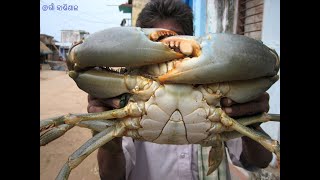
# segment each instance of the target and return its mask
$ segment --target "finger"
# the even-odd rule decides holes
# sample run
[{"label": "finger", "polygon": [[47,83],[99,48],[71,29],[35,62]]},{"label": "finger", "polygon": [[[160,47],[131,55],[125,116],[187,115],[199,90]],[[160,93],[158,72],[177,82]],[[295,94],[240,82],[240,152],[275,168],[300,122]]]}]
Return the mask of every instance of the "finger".
[{"label": "finger", "polygon": [[236,102],[235,102],[229,98],[225,97],[221,99],[220,103],[222,107],[228,107],[234,105],[232,104],[236,104]]},{"label": "finger", "polygon": [[89,106],[88,105],[87,110],[89,113],[93,113],[106,111],[109,109],[107,107],[99,106]]},{"label": "finger", "polygon": [[102,99],[100,102],[104,105],[111,108],[115,109],[116,108],[120,108],[120,99],[118,98],[111,98],[107,99]]},{"label": "finger", "polygon": [[228,115],[231,117],[249,116],[252,115],[264,112],[268,112],[269,110],[269,105],[268,103],[254,102],[248,102],[250,103],[240,104],[236,104],[230,107],[224,107],[223,109],[226,113]]},{"label": "finger", "polygon": [[88,100],[89,106],[104,106],[110,108],[108,109],[112,109],[119,108],[120,106],[120,99],[118,98],[108,98],[102,99],[96,98],[90,95],[88,95]]},{"label": "finger", "polygon": [[[225,97],[221,99],[220,103],[222,107],[229,107],[235,104],[237,104],[237,103],[229,98]],[[256,102],[269,101],[270,96],[269,95],[267,92],[263,93],[262,95],[255,99],[250,102]]]},{"label": "finger", "polygon": [[88,95],[88,101],[87,112],[92,113],[98,112],[102,112],[108,110],[108,108],[103,105],[104,104],[100,102],[99,99],[98,99],[94,97],[89,94]]},{"label": "finger", "polygon": [[265,91],[262,95],[251,101],[254,102],[268,102],[270,97],[268,93],[266,92]]},{"label": "finger", "polygon": [[101,101],[101,100],[96,99],[94,100],[89,101],[88,105],[91,106],[105,106]]},{"label": "finger", "polygon": [[266,92],[263,94],[254,101],[258,101],[256,102],[260,101],[269,101],[270,97],[270,95]]}]

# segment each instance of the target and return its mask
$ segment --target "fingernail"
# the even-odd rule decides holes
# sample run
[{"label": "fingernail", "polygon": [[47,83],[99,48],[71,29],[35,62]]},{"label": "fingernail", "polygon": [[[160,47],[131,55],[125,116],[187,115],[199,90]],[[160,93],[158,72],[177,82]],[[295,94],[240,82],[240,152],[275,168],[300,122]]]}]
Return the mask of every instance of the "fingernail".
[{"label": "fingernail", "polygon": [[228,106],[229,105],[233,104],[232,103],[232,100],[231,99],[227,99]]},{"label": "fingernail", "polygon": [[228,113],[232,113],[232,108],[228,107],[226,109],[225,107],[225,112]]}]

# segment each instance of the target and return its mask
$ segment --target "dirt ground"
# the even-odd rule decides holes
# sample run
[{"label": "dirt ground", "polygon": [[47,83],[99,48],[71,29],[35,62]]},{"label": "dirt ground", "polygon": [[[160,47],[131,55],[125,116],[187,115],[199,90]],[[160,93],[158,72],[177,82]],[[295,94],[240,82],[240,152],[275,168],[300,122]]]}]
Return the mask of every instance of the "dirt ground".
[{"label": "dirt ground", "polygon": [[[40,73],[40,118],[42,119],[69,113],[86,113],[87,99],[87,95],[83,91],[79,90],[73,80],[63,71],[42,70]],[[69,156],[91,137],[91,133],[90,130],[84,128],[74,127],[63,136],[47,145],[40,147],[40,180],[54,180],[57,175]],[[97,152],[95,151],[89,156],[77,167],[72,171],[69,177],[70,180],[99,180],[98,165],[96,159]]]}]

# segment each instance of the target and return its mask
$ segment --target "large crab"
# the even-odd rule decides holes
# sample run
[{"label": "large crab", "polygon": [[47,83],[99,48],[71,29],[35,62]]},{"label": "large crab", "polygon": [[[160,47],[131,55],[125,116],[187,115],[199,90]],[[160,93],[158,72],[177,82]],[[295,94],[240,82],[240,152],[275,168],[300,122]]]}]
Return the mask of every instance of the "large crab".
[{"label": "large crab", "polygon": [[70,171],[81,163],[88,155],[101,146],[116,137],[128,136],[140,140],[163,144],[200,144],[204,146],[212,146],[209,156],[209,169],[208,174],[212,173],[220,164],[223,154],[223,142],[236,137],[247,136],[258,142],[280,158],[280,144],[267,136],[248,127],[251,124],[271,121],[280,121],[279,115],[265,113],[238,119],[231,118],[220,108],[220,98],[227,97],[238,103],[246,102],[254,99],[270,88],[278,80],[279,58],[276,52],[266,46],[261,42],[241,35],[225,34],[209,34],[203,37],[185,36],[178,36],[175,32],[164,29],[146,29],[130,27],[118,27],[104,30],[93,34],[83,41],[73,46],[69,51],[68,60],[69,75],[76,83],[79,88],[95,97],[102,98],[120,97],[122,108],[99,113],[77,114],[69,114],[40,121],[40,145],[44,145],[63,135],[66,131],[75,126],[85,127],[99,132],[70,156],[58,175],[56,179],[64,179],[68,178]]}]

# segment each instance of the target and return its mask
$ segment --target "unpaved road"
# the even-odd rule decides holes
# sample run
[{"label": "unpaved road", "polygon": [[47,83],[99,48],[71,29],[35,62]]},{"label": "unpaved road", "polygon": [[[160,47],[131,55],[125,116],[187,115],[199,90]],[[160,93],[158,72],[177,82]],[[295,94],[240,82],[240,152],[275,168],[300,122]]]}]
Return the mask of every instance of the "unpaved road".
[{"label": "unpaved road", "polygon": [[[42,70],[40,73],[40,118],[43,119],[70,113],[86,113],[87,99],[87,95],[84,91],[79,90],[73,80],[63,71]],[[91,137],[91,131],[84,128],[74,127],[63,136],[47,145],[40,147],[40,180],[54,180],[56,176],[70,155]],[[69,177],[70,180],[99,180],[98,167],[96,158],[97,150],[89,156],[77,167],[72,171]]]}]

